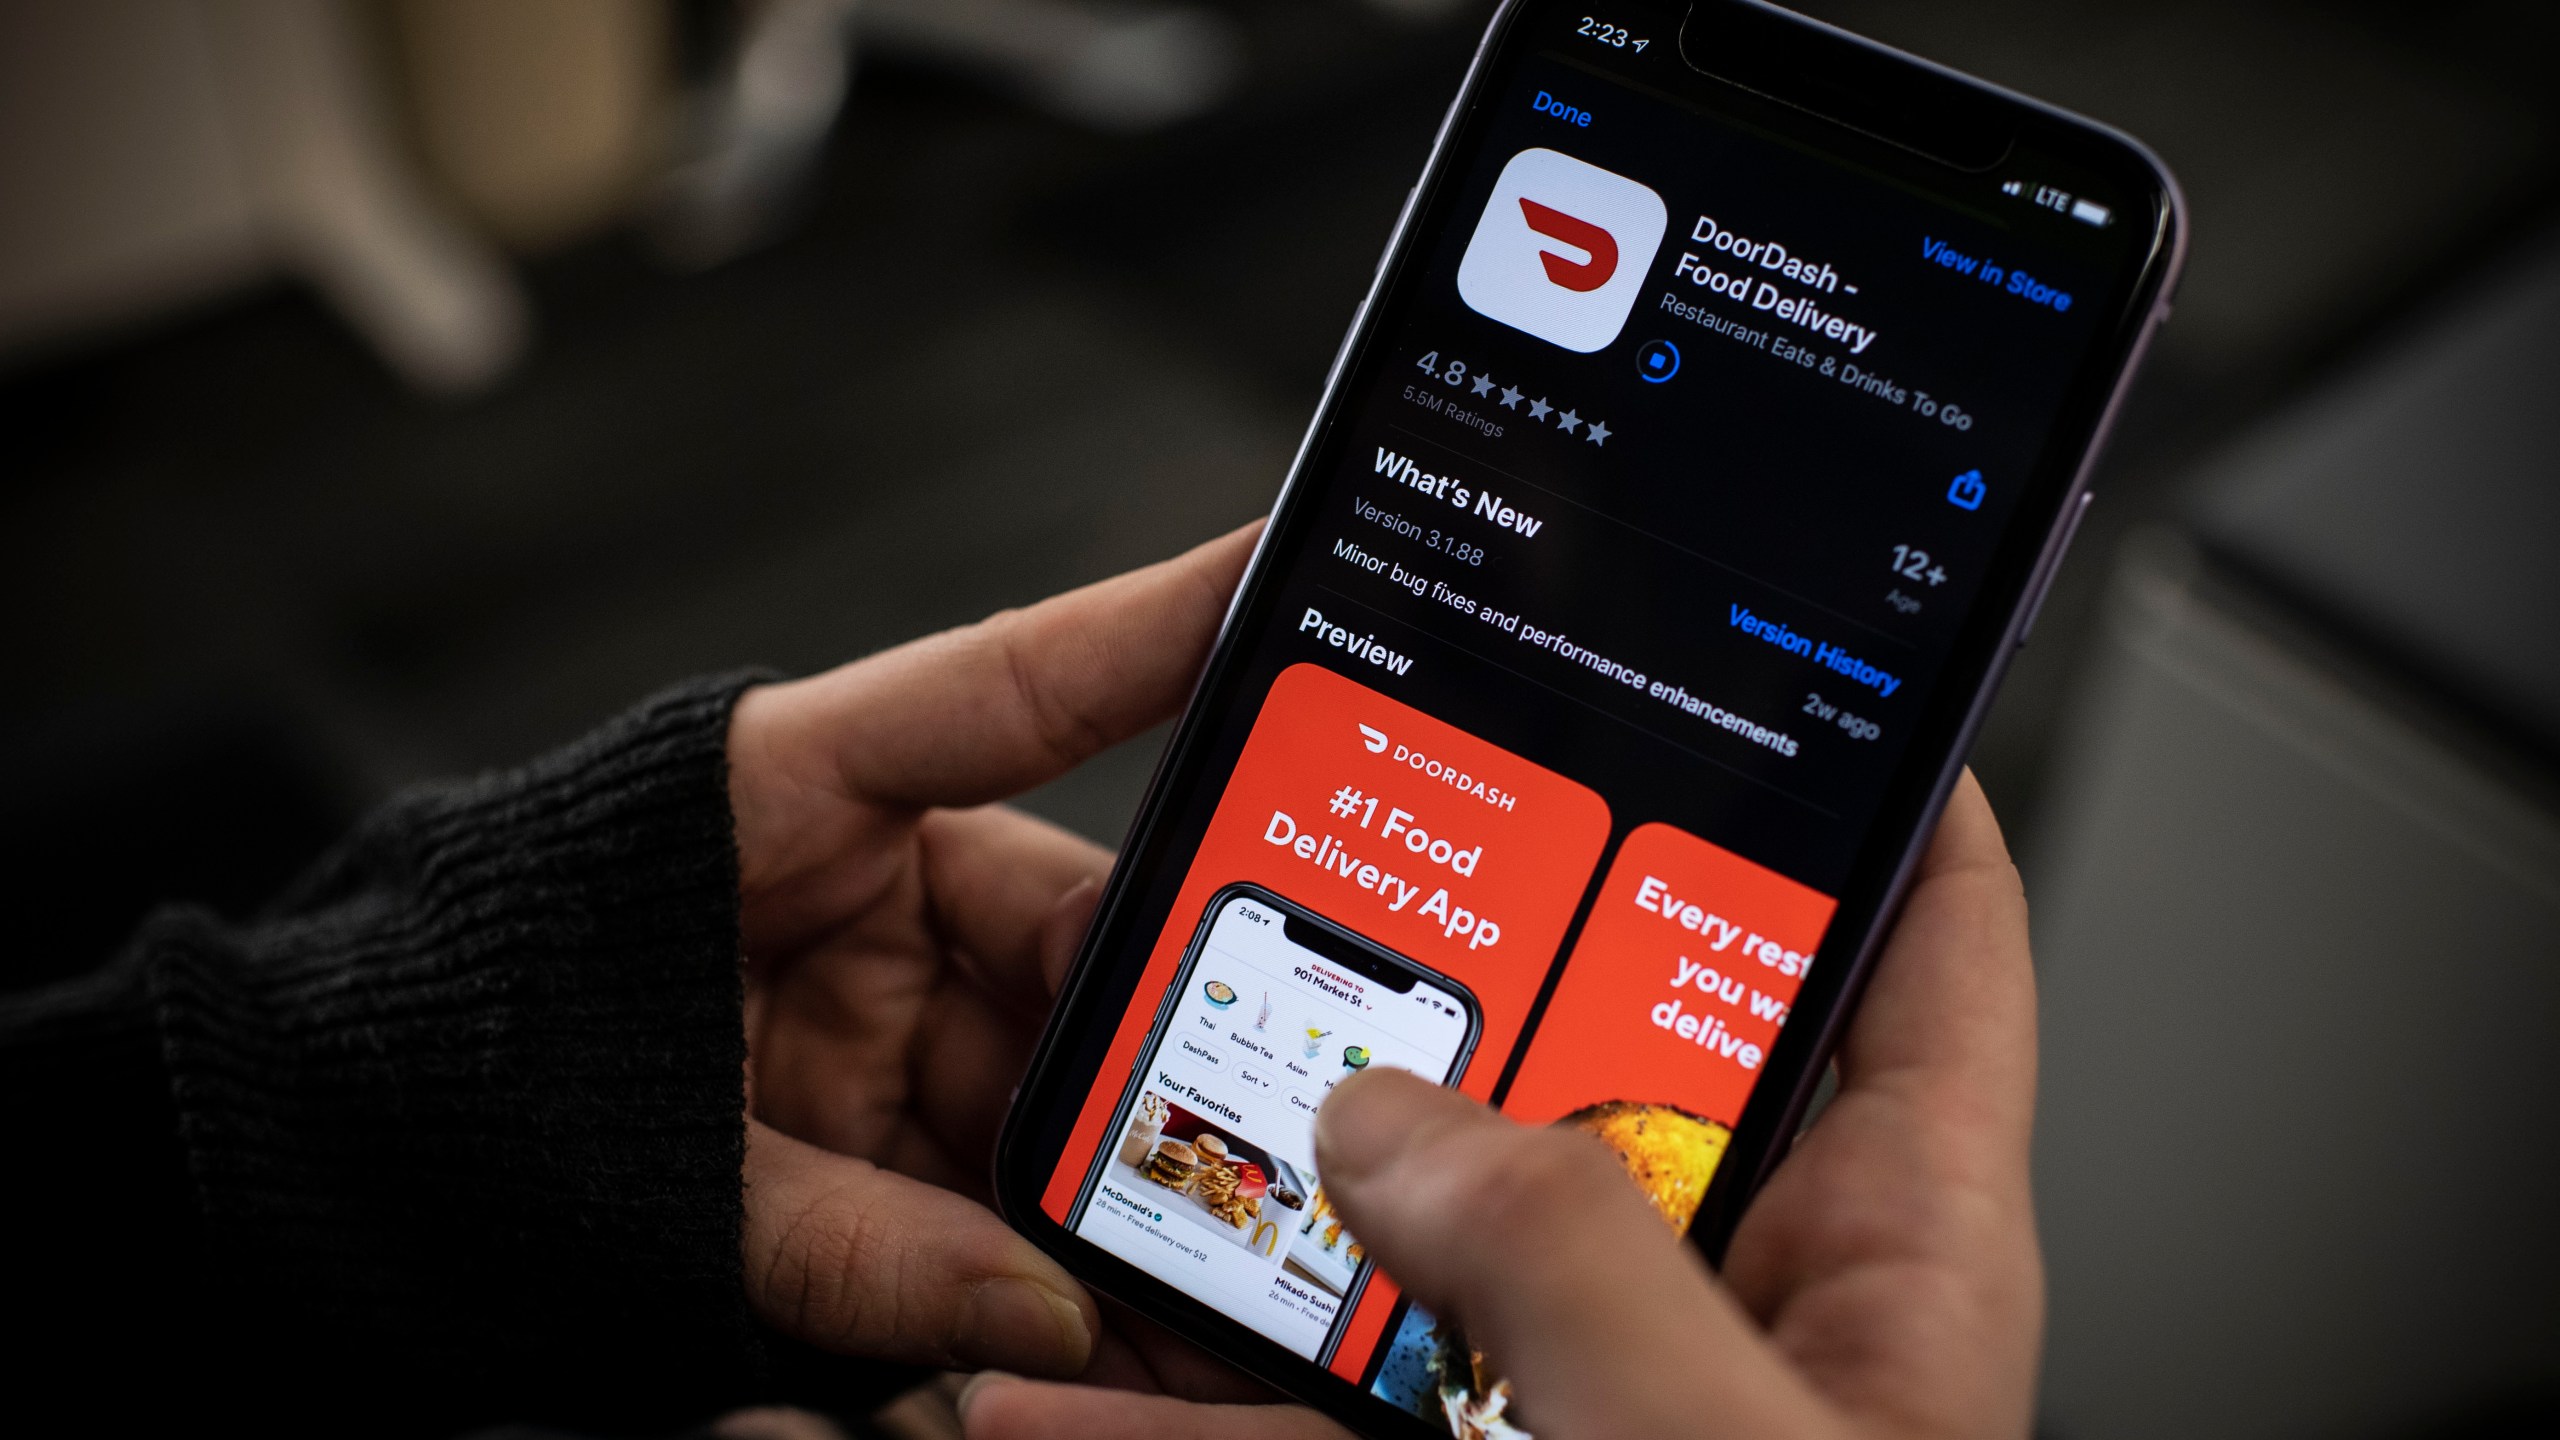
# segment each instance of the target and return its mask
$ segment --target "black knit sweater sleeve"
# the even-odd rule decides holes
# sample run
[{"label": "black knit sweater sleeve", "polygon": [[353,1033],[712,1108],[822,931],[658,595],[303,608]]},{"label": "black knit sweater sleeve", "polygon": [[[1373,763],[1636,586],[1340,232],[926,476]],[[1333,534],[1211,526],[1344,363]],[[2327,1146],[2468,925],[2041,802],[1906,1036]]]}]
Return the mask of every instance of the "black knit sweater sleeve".
[{"label": "black knit sweater sleeve", "polygon": [[725,677],[664,693],[575,745],[517,771],[408,793],[374,815],[264,918],[241,926],[188,910],[157,915],[115,967],[70,986],[0,1002],[0,1141],[15,1157],[4,1233],[21,1309],[53,1318],[38,1353],[65,1386],[110,1372],[198,1417],[239,1407],[283,1423],[335,1413],[347,1433],[431,1433],[504,1419],[671,1429],[749,1391],[762,1354],[742,1297],[739,1252],[742,1070],[737,877],[725,768],[726,717],[747,677]]}]

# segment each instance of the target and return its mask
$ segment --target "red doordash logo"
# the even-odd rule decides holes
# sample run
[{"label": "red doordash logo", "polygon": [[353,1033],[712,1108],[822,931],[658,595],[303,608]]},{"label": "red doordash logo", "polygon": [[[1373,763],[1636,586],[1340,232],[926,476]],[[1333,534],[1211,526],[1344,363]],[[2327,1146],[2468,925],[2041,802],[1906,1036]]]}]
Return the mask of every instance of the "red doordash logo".
[{"label": "red doordash logo", "polygon": [[1618,249],[1609,231],[1523,196],[1517,201],[1532,231],[1588,253],[1589,259],[1576,264],[1550,250],[1542,249],[1539,257],[1551,283],[1582,294],[1603,287],[1617,271]]},{"label": "red doordash logo", "polygon": [[1659,194],[1637,182],[1553,150],[1534,148],[1520,152],[1505,165],[1462,260],[1457,281],[1462,300],[1478,313],[1573,351],[1590,354],[1614,342],[1622,330],[1667,229],[1667,210]]}]

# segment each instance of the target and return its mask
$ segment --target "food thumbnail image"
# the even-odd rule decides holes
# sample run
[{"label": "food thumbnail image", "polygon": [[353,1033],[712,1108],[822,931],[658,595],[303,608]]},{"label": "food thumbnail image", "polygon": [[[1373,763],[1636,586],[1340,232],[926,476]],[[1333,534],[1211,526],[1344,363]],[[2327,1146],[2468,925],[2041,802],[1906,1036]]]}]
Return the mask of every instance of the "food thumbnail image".
[{"label": "food thumbnail image", "polygon": [[1730,1138],[1729,1128],[1665,1105],[1612,1100],[1584,1108],[1556,1123],[1590,1132],[1608,1145],[1667,1225],[1678,1232],[1687,1230]]},{"label": "food thumbnail image", "polygon": [[[1406,1310],[1372,1392],[1425,1420],[1445,1424],[1455,1440],[1526,1440],[1526,1433],[1510,1414],[1511,1390],[1507,1380],[1491,1373],[1482,1353],[1473,1348],[1455,1325],[1440,1322],[1417,1305]],[[1610,1101],[1585,1107],[1554,1123],[1594,1135],[1608,1145],[1666,1225],[1676,1231],[1686,1231],[1731,1137],[1729,1128],[1665,1104]]]},{"label": "food thumbnail image", "polygon": [[1198,1178],[1198,1156],[1194,1146],[1177,1140],[1165,1139],[1157,1143],[1140,1168],[1141,1177],[1167,1188],[1188,1192]]},{"label": "food thumbnail image", "polygon": [[1170,1113],[1169,1103],[1160,1095],[1150,1092],[1143,1095],[1134,1110],[1118,1154],[1119,1165],[1138,1169],[1147,1162]]},{"label": "food thumbnail image", "polygon": [[1338,1296],[1346,1295],[1365,1257],[1365,1248],[1345,1231],[1343,1220],[1319,1185],[1313,1197],[1313,1204],[1293,1238],[1283,1266],[1287,1271]]},{"label": "food thumbnail image", "polygon": [[1112,1167],[1188,1201],[1168,1207],[1258,1256],[1274,1257],[1305,1203],[1307,1188],[1293,1165],[1153,1091],[1146,1091],[1135,1106]]}]

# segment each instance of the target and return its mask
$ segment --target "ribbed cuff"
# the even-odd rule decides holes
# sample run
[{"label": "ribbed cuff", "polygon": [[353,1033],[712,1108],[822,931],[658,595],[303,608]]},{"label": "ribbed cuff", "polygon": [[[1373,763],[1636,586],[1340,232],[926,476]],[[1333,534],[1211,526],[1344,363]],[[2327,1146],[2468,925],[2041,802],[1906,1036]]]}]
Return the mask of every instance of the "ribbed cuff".
[{"label": "ribbed cuff", "polygon": [[741,1286],[739,1248],[743,1065],[737,866],[724,760],[728,712],[754,675],[698,681],[658,696],[581,742],[520,770],[408,793],[371,818],[265,923],[233,929],[200,915],[168,915],[149,933],[150,978],[183,1136],[201,1193],[212,1293],[253,1306],[288,1339],[275,1367],[289,1385],[319,1373],[394,1403],[408,1420],[559,1417],[593,1425],[628,1416],[660,1427],[744,1390],[760,1356]]}]

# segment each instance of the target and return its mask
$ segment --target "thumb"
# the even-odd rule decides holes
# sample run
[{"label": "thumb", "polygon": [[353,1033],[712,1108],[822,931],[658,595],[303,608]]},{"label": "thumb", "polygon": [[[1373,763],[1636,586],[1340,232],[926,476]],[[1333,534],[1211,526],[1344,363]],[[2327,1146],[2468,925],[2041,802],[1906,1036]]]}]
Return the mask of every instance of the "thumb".
[{"label": "thumb", "polygon": [[1795,1383],[1737,1305],[1710,1277],[1700,1257],[1666,1226],[1604,1146],[1580,1132],[1519,1126],[1459,1094],[1407,1073],[1375,1068],[1339,1084],[1319,1113],[1315,1130],[1318,1172],[1349,1226],[1389,1275],[1434,1312],[1454,1318],[1513,1382],[1532,1429],[1542,1436],[1684,1432],[1698,1395],[1717,1395],[1737,1434],[1811,1434],[1812,1396]]},{"label": "thumb", "polygon": [[1094,1304],[1063,1270],[982,1207],[954,1193],[800,1142],[751,1119],[745,1169],[744,1275],[751,1305],[766,1324],[827,1351],[951,1368],[997,1367],[1037,1375],[1070,1376],[1084,1369],[1100,1322]]}]

